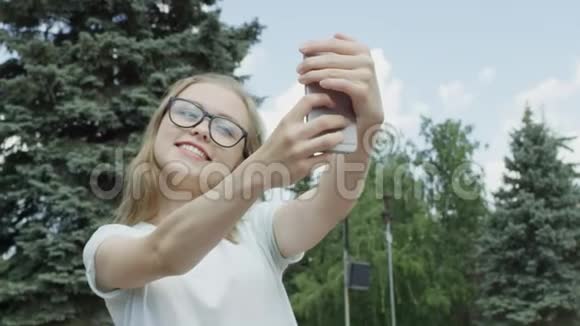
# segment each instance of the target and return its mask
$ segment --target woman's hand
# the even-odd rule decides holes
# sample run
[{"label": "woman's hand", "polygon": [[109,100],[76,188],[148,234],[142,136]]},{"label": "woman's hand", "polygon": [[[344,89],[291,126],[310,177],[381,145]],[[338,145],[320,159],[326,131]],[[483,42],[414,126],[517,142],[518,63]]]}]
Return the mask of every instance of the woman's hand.
[{"label": "woman's hand", "polygon": [[351,98],[357,119],[357,126],[361,130],[377,124],[381,124],[384,120],[383,109],[373,61],[368,47],[343,34],[336,34],[333,38],[326,40],[311,41],[304,44],[299,50],[306,55],[315,55],[304,59],[297,68],[299,75],[299,82],[306,84],[317,82],[324,88],[345,93]]},{"label": "woman's hand", "polygon": [[[246,160],[253,173],[258,172],[266,177],[264,189],[289,186],[295,183],[310,173],[317,165],[327,163],[333,154],[327,151],[343,141],[344,137],[341,130],[349,124],[349,120],[341,115],[325,115],[304,123],[305,116],[315,107],[325,106],[331,108],[336,106],[328,94],[308,94],[303,97],[281,121],[266,142],[253,154]],[[339,130],[319,135],[323,132],[334,130]],[[319,152],[326,152],[316,156],[312,156]]]}]

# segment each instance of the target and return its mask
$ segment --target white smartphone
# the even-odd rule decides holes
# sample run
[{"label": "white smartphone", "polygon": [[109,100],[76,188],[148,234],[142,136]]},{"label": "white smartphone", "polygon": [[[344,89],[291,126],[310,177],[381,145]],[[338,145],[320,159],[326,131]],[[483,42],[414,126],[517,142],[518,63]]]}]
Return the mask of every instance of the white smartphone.
[{"label": "white smartphone", "polygon": [[[305,86],[305,94],[316,93],[326,93],[332,98],[337,105],[335,108],[319,107],[313,108],[306,117],[306,121],[310,121],[324,115],[331,114],[339,114],[344,116],[351,121],[342,131],[344,136],[344,140],[328,151],[338,153],[351,153],[356,151],[357,147],[357,137],[356,118],[350,97],[345,93],[322,88],[318,83],[312,83]],[[325,134],[333,131],[331,130],[321,134]]]}]

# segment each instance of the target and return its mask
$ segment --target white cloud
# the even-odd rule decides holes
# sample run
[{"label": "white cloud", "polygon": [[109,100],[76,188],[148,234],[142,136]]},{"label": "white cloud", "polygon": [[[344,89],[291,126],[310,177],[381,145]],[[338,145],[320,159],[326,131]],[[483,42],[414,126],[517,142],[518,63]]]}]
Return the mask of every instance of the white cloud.
[{"label": "white cloud", "polygon": [[385,117],[385,121],[395,128],[401,136],[407,139],[411,138],[418,134],[420,123],[420,115],[428,113],[430,107],[422,101],[411,101],[409,105],[404,99],[404,82],[393,74],[393,66],[384,53],[383,49],[378,48],[371,50],[371,55],[373,59]]},{"label": "white cloud", "polygon": [[[498,130],[497,134],[491,145],[494,154],[488,157],[487,162],[484,166],[487,174],[486,182],[490,190],[497,190],[501,183],[501,176],[505,169],[503,165],[503,157],[510,154],[509,144],[511,131],[521,126],[525,104],[529,103],[533,112],[533,118],[537,121],[544,121],[553,130],[557,132],[559,136],[568,137],[580,136],[580,129],[577,124],[580,119],[580,113],[577,109],[580,97],[580,63],[574,66],[573,77],[567,80],[559,78],[551,77],[539,82],[531,88],[516,93],[511,101],[505,105],[502,116],[498,116],[498,121],[501,121],[501,126]],[[566,162],[580,162],[580,139],[578,138],[566,144],[574,151],[572,152],[562,149],[559,156]]]},{"label": "white cloud", "polygon": [[502,182],[502,175],[505,169],[505,164],[504,166],[503,158],[498,158],[498,159],[486,162],[483,167],[485,174],[485,182],[488,193],[488,195],[498,190]]},{"label": "white cloud", "polygon": [[529,90],[522,92],[516,96],[516,105],[522,106],[528,103],[532,106],[536,107],[540,106],[544,106],[547,104],[553,104],[564,99],[568,98],[578,91],[578,85],[573,82],[559,80],[554,78],[550,78],[542,82],[533,88]]},{"label": "white cloud", "polygon": [[402,128],[409,125],[409,117],[405,115],[401,108],[401,101],[403,89],[403,85],[402,81],[394,77],[392,71],[392,65],[385,56],[382,49],[374,49],[370,52],[374,62],[377,79],[386,120],[399,128]]},{"label": "white cloud", "polygon": [[[543,121],[560,136],[567,137],[576,137],[580,136],[580,129],[577,123],[580,119],[580,113],[577,109],[580,98],[580,61],[574,66],[573,77],[569,79],[564,79],[552,77],[540,82],[535,86],[527,90],[521,91],[515,96],[514,101],[519,108],[514,113],[519,114],[517,121],[519,123],[526,102],[533,108],[535,119]],[[567,144],[574,151],[572,152],[562,149],[560,153],[562,158],[566,161],[580,163],[580,139],[577,138]]]},{"label": "white cloud", "polygon": [[528,103],[533,107],[553,106],[579,93],[580,93],[580,64],[579,62],[575,68],[575,76],[569,80],[563,80],[552,77],[545,80],[528,90],[523,91],[517,94],[515,98],[516,105],[523,106]]},{"label": "white cloud", "polygon": [[430,107],[427,103],[420,101],[415,101],[411,106],[413,110],[420,114],[424,114],[426,115],[430,109]]},{"label": "white cloud", "polygon": [[463,109],[471,105],[473,101],[474,95],[466,91],[465,85],[460,81],[452,81],[440,85],[439,88],[438,93],[442,101],[444,106],[447,110],[454,111]]},{"label": "white cloud", "polygon": [[[577,137],[566,144],[573,150],[572,152],[565,149],[560,150],[560,156],[565,162],[572,163],[576,163],[580,164],[580,132],[578,131],[569,134],[566,136]],[[576,171],[580,172],[580,168],[577,167]]]},{"label": "white cloud", "polygon": [[251,48],[245,58],[241,61],[240,66],[233,73],[238,76],[245,75],[251,75],[256,72],[256,70],[259,64],[263,63],[266,56],[266,52],[262,46],[256,46]]},{"label": "white cloud", "polygon": [[478,74],[478,79],[481,83],[485,84],[489,84],[493,82],[495,80],[496,74],[496,70],[494,67],[488,66],[483,68],[482,68]]},{"label": "white cloud", "polygon": [[264,121],[268,137],[270,135],[279,123],[282,118],[289,112],[304,94],[304,86],[297,82],[276,97],[266,99],[262,104],[259,111]]}]

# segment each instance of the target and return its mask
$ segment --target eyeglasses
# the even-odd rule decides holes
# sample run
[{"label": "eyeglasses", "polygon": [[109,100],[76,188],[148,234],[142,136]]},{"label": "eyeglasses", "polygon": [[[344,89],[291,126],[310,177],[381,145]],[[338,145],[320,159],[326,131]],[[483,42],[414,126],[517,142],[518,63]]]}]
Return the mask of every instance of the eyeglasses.
[{"label": "eyeglasses", "polygon": [[200,124],[207,116],[209,119],[209,124],[208,126],[210,137],[215,143],[225,148],[230,148],[234,146],[244,139],[244,157],[247,157],[246,144],[248,133],[237,123],[227,118],[207,112],[198,104],[192,101],[172,96],[169,100],[164,113],[168,111],[170,120],[178,127],[187,128],[192,128]]}]

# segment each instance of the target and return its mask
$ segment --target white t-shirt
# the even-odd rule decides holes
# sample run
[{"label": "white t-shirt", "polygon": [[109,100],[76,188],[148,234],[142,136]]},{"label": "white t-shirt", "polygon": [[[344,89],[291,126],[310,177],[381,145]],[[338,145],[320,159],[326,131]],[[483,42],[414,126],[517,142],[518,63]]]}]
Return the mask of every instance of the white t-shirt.
[{"label": "white t-shirt", "polygon": [[279,204],[272,202],[256,202],[244,215],[239,224],[240,243],[236,245],[223,238],[191,271],[181,275],[162,278],[135,289],[116,289],[105,293],[96,287],[94,264],[95,252],[104,239],[112,235],[143,236],[153,231],[157,226],[142,222],[134,226],[128,226],[120,224],[106,224],[97,229],[86,244],[83,251],[83,260],[89,285],[95,294],[103,298],[116,326],[230,326],[235,325],[268,326],[284,326],[297,324],[285,289],[282,282],[282,275],[287,266],[302,259],[304,252],[289,258],[282,257],[274,237],[272,219],[274,211]]}]

